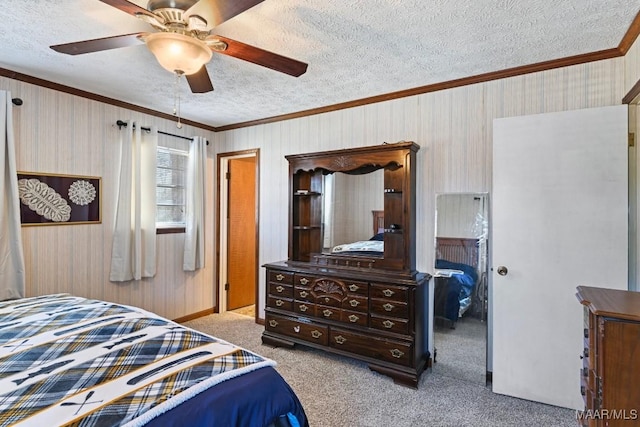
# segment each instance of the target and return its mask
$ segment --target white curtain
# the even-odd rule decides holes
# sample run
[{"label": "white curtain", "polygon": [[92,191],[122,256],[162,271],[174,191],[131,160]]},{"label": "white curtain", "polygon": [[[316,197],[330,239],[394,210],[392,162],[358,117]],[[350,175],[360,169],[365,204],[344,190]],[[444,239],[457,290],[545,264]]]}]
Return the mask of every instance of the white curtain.
[{"label": "white curtain", "polygon": [[0,294],[0,300],[20,298],[25,296],[25,271],[22,242],[17,177],[14,136],[13,129],[12,100],[10,92],[0,91],[0,126],[2,130],[2,148],[0,152]]},{"label": "white curtain", "polygon": [[204,237],[205,201],[206,165],[206,140],[202,137],[194,137],[190,147],[187,172],[186,199],[186,223],[183,267],[184,271],[192,271],[204,267],[204,256],[205,252]]},{"label": "white curtain", "polygon": [[158,132],[153,126],[149,132],[143,130],[133,122],[128,122],[128,126],[123,131],[121,139],[121,152],[117,201],[111,263],[110,280],[115,282],[137,280],[146,277],[153,277],[156,272],[156,173]]}]

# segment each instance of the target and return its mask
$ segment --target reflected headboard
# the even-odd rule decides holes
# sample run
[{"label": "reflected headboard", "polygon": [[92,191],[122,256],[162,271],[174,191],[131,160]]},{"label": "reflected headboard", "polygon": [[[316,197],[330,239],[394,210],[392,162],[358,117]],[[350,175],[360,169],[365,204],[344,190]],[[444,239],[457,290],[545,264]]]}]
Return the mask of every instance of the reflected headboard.
[{"label": "reflected headboard", "polygon": [[384,211],[382,210],[374,210],[372,211],[373,219],[373,235],[375,235],[379,233],[384,232]]},{"label": "reflected headboard", "polygon": [[458,263],[466,264],[472,266],[477,270],[479,265],[479,239],[475,238],[464,238],[436,237],[436,258]]}]

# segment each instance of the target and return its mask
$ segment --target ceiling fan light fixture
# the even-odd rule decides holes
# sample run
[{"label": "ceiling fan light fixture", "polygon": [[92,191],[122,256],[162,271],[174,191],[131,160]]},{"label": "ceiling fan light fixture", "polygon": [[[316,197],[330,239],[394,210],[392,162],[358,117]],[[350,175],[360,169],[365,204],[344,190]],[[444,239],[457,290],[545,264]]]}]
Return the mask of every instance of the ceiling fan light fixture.
[{"label": "ceiling fan light fixture", "polygon": [[162,32],[148,34],[145,38],[145,42],[150,51],[152,52],[161,66],[170,72],[175,73],[189,75],[197,73],[212,57],[212,51],[204,42],[196,38],[178,33]]}]

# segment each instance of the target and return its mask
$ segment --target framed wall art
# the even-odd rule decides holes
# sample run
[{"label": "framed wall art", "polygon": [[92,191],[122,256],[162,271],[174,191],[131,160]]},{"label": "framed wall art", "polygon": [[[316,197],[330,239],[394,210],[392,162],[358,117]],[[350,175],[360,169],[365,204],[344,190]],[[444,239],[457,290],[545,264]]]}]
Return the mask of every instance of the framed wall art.
[{"label": "framed wall art", "polygon": [[101,177],[22,172],[18,171],[18,187],[19,193],[21,222],[23,226],[40,225],[51,225],[101,223]]}]

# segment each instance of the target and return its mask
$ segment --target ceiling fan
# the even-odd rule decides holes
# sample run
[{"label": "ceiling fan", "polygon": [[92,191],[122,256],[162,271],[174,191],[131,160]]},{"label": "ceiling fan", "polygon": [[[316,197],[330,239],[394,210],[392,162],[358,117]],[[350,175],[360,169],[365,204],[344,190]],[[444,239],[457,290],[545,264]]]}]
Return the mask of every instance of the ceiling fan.
[{"label": "ceiling fan", "polygon": [[144,43],[164,68],[179,75],[185,75],[192,92],[203,93],[213,91],[213,86],[205,65],[211,58],[213,52],[219,53],[234,57],[296,77],[305,73],[308,64],[221,36],[212,34],[213,28],[265,0],[150,0],[145,9],[127,0],[98,0],[149,23],[159,32],[142,32],[62,44],[51,46],[57,52],[74,55],[120,48]]}]

